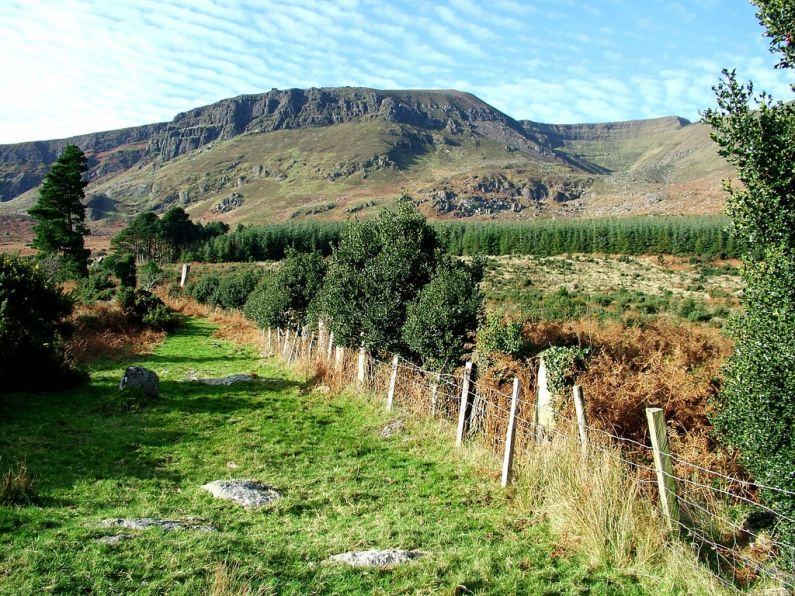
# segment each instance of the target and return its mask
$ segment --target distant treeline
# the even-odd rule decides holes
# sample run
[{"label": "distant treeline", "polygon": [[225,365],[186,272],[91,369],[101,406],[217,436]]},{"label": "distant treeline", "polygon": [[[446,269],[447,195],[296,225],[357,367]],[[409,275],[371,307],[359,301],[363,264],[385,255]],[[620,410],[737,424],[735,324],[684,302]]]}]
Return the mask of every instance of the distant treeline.
[{"label": "distant treeline", "polygon": [[[719,216],[673,217],[647,217],[568,220],[542,220],[526,223],[438,223],[434,226],[448,253],[454,255],[525,255],[546,256],[571,253],[653,254],[668,254],[709,258],[729,258],[741,256],[743,247],[727,229],[729,219]],[[195,249],[190,256],[196,260],[212,262],[280,260],[288,248],[294,248],[300,252],[315,251],[328,255],[337,243],[345,223],[329,223],[291,223],[254,227],[239,228],[233,232],[213,238]]]}]

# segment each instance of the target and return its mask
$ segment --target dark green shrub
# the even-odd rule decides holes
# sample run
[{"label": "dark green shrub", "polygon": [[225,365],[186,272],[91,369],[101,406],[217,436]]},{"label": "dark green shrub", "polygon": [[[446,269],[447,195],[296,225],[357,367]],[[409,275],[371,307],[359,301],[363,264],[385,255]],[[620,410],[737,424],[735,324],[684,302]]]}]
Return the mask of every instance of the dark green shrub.
[{"label": "dark green shrub", "polygon": [[71,369],[66,362],[63,337],[68,328],[65,321],[72,309],[72,302],[53,282],[46,279],[35,264],[19,257],[0,253],[0,392],[23,390],[66,387],[85,380],[85,376]]},{"label": "dark green shrub", "polygon": [[[746,287],[743,298],[745,310],[730,323],[731,333],[736,342],[735,350],[727,362],[720,402],[721,408],[713,423],[723,440],[741,450],[742,461],[758,483],[795,492],[795,375],[795,271],[789,258],[770,250],[767,260],[746,269]],[[795,520],[795,497],[777,491],[762,491],[762,497],[782,515]],[[781,529],[789,543],[795,544],[795,524],[782,522]]]},{"label": "dark green shrub", "polygon": [[115,291],[115,285],[111,280],[107,272],[100,270],[90,271],[88,276],[78,280],[76,287],[72,292],[74,299],[84,304],[92,304],[98,301],[103,301],[110,300],[114,297]]},{"label": "dark green shrub", "polygon": [[165,273],[157,263],[153,261],[149,261],[141,268],[138,277],[140,283],[141,289],[150,292],[162,282],[165,277]]},{"label": "dark green shrub", "polygon": [[423,287],[415,301],[408,307],[406,321],[402,330],[402,338],[410,350],[420,356],[424,364],[436,370],[449,370],[455,368],[465,351],[465,343],[470,334],[476,329],[482,313],[483,299],[475,280],[476,272],[461,264],[446,260],[428,284]]},{"label": "dark green shrub", "polygon": [[258,276],[252,271],[247,269],[243,270],[232,271],[222,276],[218,285],[217,300],[218,304],[224,308],[231,309],[238,309],[243,307],[256,286],[258,281]]},{"label": "dark green shrub", "polygon": [[190,295],[201,304],[205,304],[211,306],[217,306],[219,303],[219,297],[218,295],[220,283],[220,277],[214,273],[208,273],[199,278],[190,288]]},{"label": "dark green shrub", "polygon": [[[742,299],[743,311],[730,327],[736,347],[725,368],[725,384],[715,425],[725,442],[740,451],[741,459],[756,481],[781,490],[763,490],[760,497],[780,515],[778,528],[784,543],[795,544],[795,373],[795,169],[792,164],[795,144],[795,104],[791,101],[775,101],[766,92],[755,96],[752,84],[738,82],[735,71],[724,70],[722,81],[715,87],[717,107],[704,112],[704,119],[712,128],[712,137],[718,144],[720,154],[736,167],[740,185],[726,185],[728,192],[727,210],[735,233],[750,248],[745,252],[743,275],[746,286]],[[780,55],[777,66],[790,74],[795,64],[795,12],[791,0],[755,0],[758,20],[765,28],[771,51]],[[795,568],[791,553],[780,552],[790,572]]]},{"label": "dark green shrub", "polygon": [[362,339],[367,346],[387,352],[401,351],[402,347],[401,330],[405,322],[407,308],[430,279],[436,268],[438,244],[435,232],[422,215],[410,203],[400,202],[395,208],[384,211],[375,219],[352,223],[343,233],[339,245],[332,254],[327,275],[319,297],[318,311],[326,317],[338,343],[350,347],[357,346]]},{"label": "dark green shrub", "polygon": [[525,346],[522,330],[522,323],[517,321],[504,321],[503,315],[493,312],[486,314],[485,322],[478,328],[476,348],[478,354],[487,360],[492,353],[502,353],[516,357],[522,352]]},{"label": "dark green shrub", "polygon": [[178,321],[177,316],[166,307],[162,300],[150,292],[140,289],[120,288],[117,294],[117,299],[124,314],[131,323],[147,325],[157,329],[167,331],[173,329]]},{"label": "dark green shrub", "polygon": [[319,253],[299,253],[295,251],[288,251],[286,257],[277,271],[264,277],[251,294],[244,308],[244,312],[262,328],[269,328],[304,325],[307,321],[309,308],[321,288],[326,270],[325,261]]},{"label": "dark green shrub", "polygon": [[124,255],[114,256],[112,263],[113,268],[112,271],[119,280],[121,286],[126,287],[136,287],[137,281],[137,270],[135,257],[131,254],[122,254]]}]

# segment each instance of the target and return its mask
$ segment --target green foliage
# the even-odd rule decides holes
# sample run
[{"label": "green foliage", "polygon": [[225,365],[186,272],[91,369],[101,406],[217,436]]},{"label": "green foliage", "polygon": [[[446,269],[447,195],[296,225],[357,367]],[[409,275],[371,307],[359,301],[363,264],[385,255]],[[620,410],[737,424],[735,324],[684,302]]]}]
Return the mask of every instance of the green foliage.
[{"label": "green foliage", "polygon": [[124,230],[111,239],[111,244],[117,253],[133,255],[139,261],[172,262],[180,258],[183,253],[196,246],[228,231],[228,226],[220,221],[205,225],[191,223],[187,213],[180,207],[172,207],[159,218],[154,212],[144,212],[135,217]]},{"label": "green foliage", "polygon": [[[756,254],[746,254],[743,274],[746,287],[742,300],[744,311],[733,323],[731,329],[736,347],[725,368],[725,385],[720,397],[720,410],[714,420],[715,427],[725,442],[740,450],[743,463],[759,483],[795,492],[795,434],[795,327],[795,144],[795,104],[776,102],[765,93],[754,96],[752,83],[743,85],[736,80],[734,71],[724,71],[724,80],[716,87],[717,107],[704,113],[704,119],[713,129],[713,139],[719,144],[721,154],[737,167],[742,187],[726,186],[729,194],[728,210],[737,234],[756,249]],[[766,27],[772,50],[780,54],[780,68],[792,68],[795,55],[792,36],[795,31],[795,9],[789,0],[756,0],[760,22]],[[762,497],[786,518],[779,528],[786,541],[795,544],[795,497],[777,491],[763,491]]]},{"label": "green foliage", "polygon": [[375,219],[351,223],[343,233],[339,245],[332,254],[327,275],[320,294],[318,308],[334,333],[336,342],[347,347],[357,347],[361,341],[370,348],[391,352],[402,350],[401,330],[406,320],[406,309],[429,280],[436,268],[438,243],[435,232],[425,219],[410,203],[402,202],[395,207],[384,211]]},{"label": "green foliage", "polygon": [[504,315],[492,311],[487,313],[485,321],[477,330],[476,350],[480,358],[488,360],[493,353],[501,353],[516,357],[522,352],[525,346],[522,330],[522,323],[518,321],[505,321]]},{"label": "green foliage", "polygon": [[424,364],[435,370],[449,370],[455,368],[464,353],[466,340],[476,328],[483,311],[483,298],[477,286],[476,277],[480,272],[450,259],[444,259],[431,281],[423,287],[415,301],[409,305],[401,335],[407,347],[421,358]]},{"label": "green foliage", "polygon": [[696,255],[711,258],[725,258],[739,255],[739,248],[735,239],[726,229],[727,219],[717,217],[664,217],[604,218],[568,220],[545,220],[529,223],[449,223],[436,225],[441,241],[449,254],[458,255],[523,255],[546,256],[574,253],[652,254]]},{"label": "green foliage", "polygon": [[133,324],[142,324],[160,330],[168,331],[173,329],[177,326],[178,320],[177,315],[169,310],[159,297],[145,290],[129,288],[120,288],[117,294],[117,299],[126,318]]},{"label": "green foliage", "polygon": [[107,263],[106,268],[110,270],[119,280],[121,286],[135,288],[137,283],[137,270],[135,258],[132,254],[122,254],[120,255],[111,255],[106,258]]},{"label": "green foliage", "polygon": [[287,255],[276,272],[268,275],[260,282],[245,304],[244,310],[247,316],[256,322],[261,328],[296,327],[306,324],[309,315],[310,305],[320,290],[326,273],[326,264],[320,253],[299,253],[289,249]]},{"label": "green foliage", "polygon": [[[571,253],[655,254],[695,255],[706,258],[739,257],[744,246],[727,228],[728,220],[723,217],[666,217],[602,218],[583,220],[543,220],[527,223],[440,223],[434,224],[440,246],[450,255],[527,255],[546,256]],[[294,223],[245,228],[207,241],[190,252],[191,258],[208,262],[280,260],[290,247],[303,252],[318,251],[325,255],[330,255],[346,229],[342,223],[324,223]]]},{"label": "green foliage", "polygon": [[72,292],[72,296],[78,301],[84,304],[92,304],[98,301],[105,301],[110,300],[114,297],[115,291],[115,285],[111,280],[107,272],[103,270],[95,270],[90,272],[88,276],[79,280],[75,288]]},{"label": "green foliage", "polygon": [[68,367],[65,357],[63,337],[66,330],[65,320],[72,310],[72,303],[53,282],[45,278],[31,262],[3,252],[0,256],[0,392],[22,389],[35,389],[64,386],[78,382],[83,379]]},{"label": "green foliage", "polygon": [[258,282],[258,276],[251,270],[246,269],[229,272],[222,276],[219,283],[217,296],[218,304],[224,308],[231,309],[238,309],[243,308]]},{"label": "green foliage", "polygon": [[220,304],[219,299],[218,292],[221,280],[219,275],[215,273],[208,273],[199,278],[196,282],[189,286],[188,291],[193,298],[200,303],[212,306],[216,306]]},{"label": "green foliage", "polygon": [[590,353],[590,348],[569,347],[563,346],[552,346],[539,353],[538,357],[544,360],[547,372],[547,386],[551,394],[558,397],[562,396],[564,388],[572,384],[575,373],[582,368]]},{"label": "green foliage", "polygon": [[87,275],[87,264],[90,251],[84,247],[84,237],[90,233],[85,223],[84,189],[87,184],[82,175],[88,170],[87,159],[83,152],[75,145],[67,145],[47,174],[39,190],[39,196],[36,205],[27,212],[36,222],[33,228],[34,236],[32,246],[38,249],[40,255],[60,254],[64,258],[71,272],[81,277]]},{"label": "green foliage", "polygon": [[325,256],[330,255],[334,246],[338,243],[344,224],[338,223],[293,223],[291,224],[280,224],[258,227],[245,227],[237,229],[231,233],[210,239],[190,253],[195,260],[210,262],[241,262],[275,260],[282,260],[290,248],[302,253],[317,252]]},{"label": "green foliage", "polygon": [[153,261],[149,261],[142,266],[138,275],[141,288],[150,292],[156,288],[161,283],[165,277],[165,273],[157,263]]}]

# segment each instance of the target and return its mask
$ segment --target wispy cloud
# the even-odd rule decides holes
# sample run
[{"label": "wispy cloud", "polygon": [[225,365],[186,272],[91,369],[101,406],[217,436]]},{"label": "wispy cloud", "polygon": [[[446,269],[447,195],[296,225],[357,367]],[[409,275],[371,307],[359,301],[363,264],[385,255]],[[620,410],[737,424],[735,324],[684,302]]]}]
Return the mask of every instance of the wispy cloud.
[{"label": "wispy cloud", "polygon": [[460,88],[472,92],[514,117],[556,122],[611,120],[679,114],[691,118],[714,101],[710,87],[718,80],[720,67],[737,67],[740,75],[788,100],[789,82],[781,71],[774,71],[751,8],[709,0],[698,4],[652,0],[642,4],[623,0],[491,0],[442,0],[438,2],[370,0],[80,0],[5,0],[0,7],[0,70],[5,90],[0,96],[0,142],[51,138],[170,119],[178,112],[234,95],[291,87],[355,85],[400,88]]}]

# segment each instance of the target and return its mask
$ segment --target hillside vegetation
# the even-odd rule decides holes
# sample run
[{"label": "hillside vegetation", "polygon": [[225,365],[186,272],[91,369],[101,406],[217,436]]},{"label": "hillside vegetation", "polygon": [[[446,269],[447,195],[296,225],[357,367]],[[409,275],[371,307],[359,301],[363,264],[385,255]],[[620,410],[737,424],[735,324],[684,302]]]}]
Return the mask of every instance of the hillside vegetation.
[{"label": "hillside vegetation", "polygon": [[234,98],[177,115],[172,122],[81,136],[71,139],[0,146],[0,215],[23,214],[35,200],[36,187],[61,147],[72,141],[87,151],[90,167],[87,205],[99,229],[145,210],[163,210],[175,204],[184,206],[194,217],[256,223],[302,219],[342,220],[353,214],[368,215],[392,202],[403,191],[419,200],[426,216],[438,219],[472,218],[514,221],[549,216],[719,213],[723,206],[720,181],[734,173],[718,155],[705,127],[676,118],[588,125],[556,125],[514,120],[470,94],[455,91],[381,91],[359,87],[278,91]]}]

